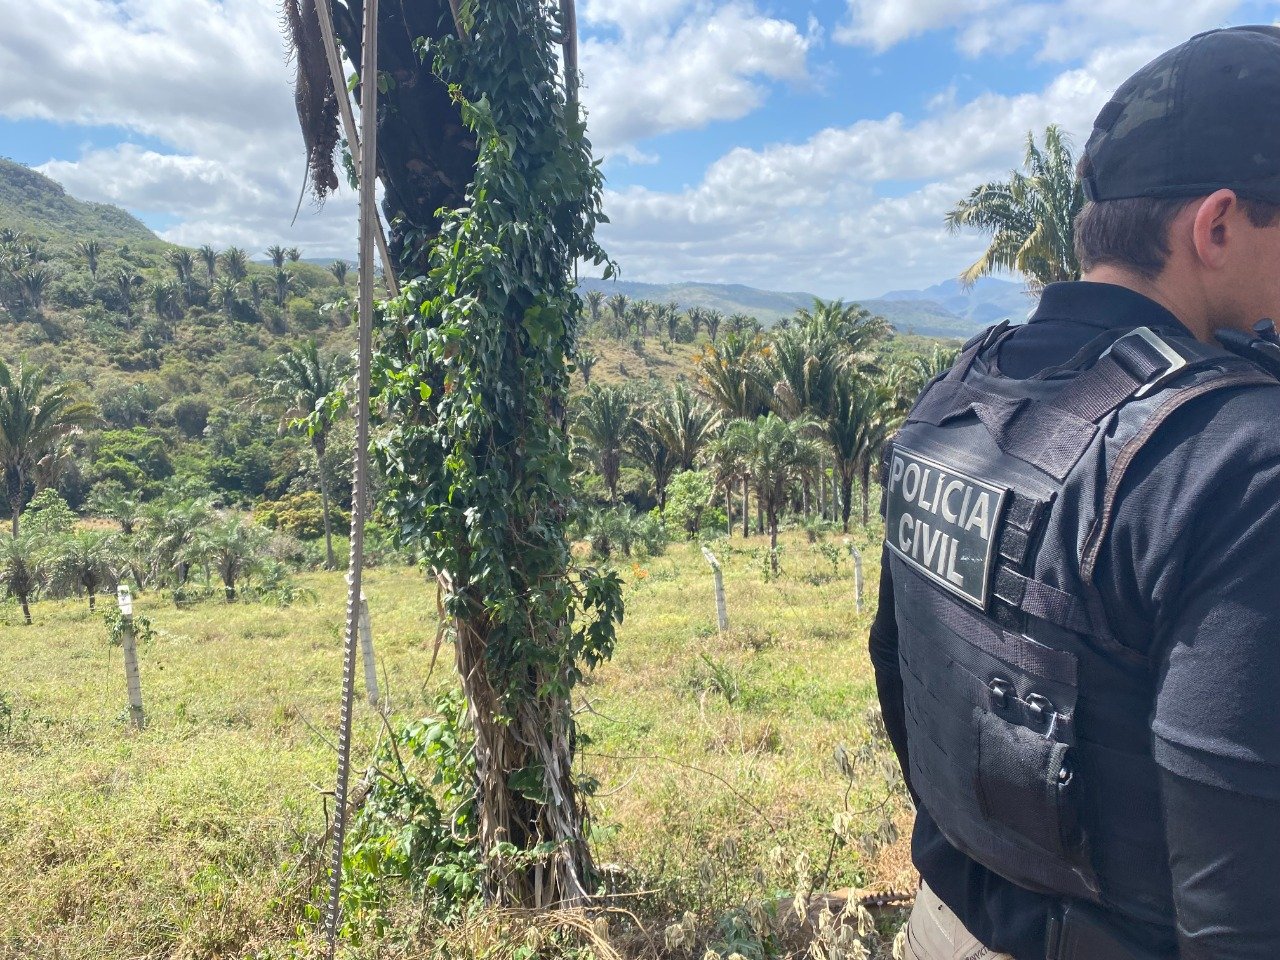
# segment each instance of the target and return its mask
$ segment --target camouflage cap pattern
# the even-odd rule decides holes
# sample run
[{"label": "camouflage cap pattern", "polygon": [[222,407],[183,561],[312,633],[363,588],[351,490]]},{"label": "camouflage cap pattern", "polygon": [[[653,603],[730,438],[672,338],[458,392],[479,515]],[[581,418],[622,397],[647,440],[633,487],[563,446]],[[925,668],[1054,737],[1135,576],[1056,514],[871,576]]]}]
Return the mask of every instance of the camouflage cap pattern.
[{"label": "camouflage cap pattern", "polygon": [[1280,203],[1280,26],[1242,26],[1202,33],[1147,64],[1122,85],[1098,116],[1082,158],[1081,171],[1086,198],[1093,201],[1141,197],[1201,196],[1228,187],[1244,197]]}]

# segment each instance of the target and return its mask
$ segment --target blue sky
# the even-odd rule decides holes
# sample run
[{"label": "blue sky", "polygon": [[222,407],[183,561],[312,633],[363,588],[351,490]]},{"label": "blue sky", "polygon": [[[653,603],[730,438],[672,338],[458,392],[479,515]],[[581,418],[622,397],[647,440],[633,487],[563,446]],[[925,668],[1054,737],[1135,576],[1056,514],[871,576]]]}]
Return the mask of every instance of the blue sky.
[{"label": "blue sky", "polygon": [[[947,235],[941,217],[968,188],[1017,165],[1025,132],[1057,121],[1082,144],[1094,114],[1123,77],[1166,48],[1205,28],[1249,22],[1277,22],[1280,3],[1257,0],[1039,0],[579,0],[584,36],[582,56],[593,142],[606,161],[610,223],[601,236],[629,279],[720,281],[854,298],[932,284],[956,275],[980,251],[981,237]],[[320,209],[309,206],[291,227],[303,166],[275,0],[0,0],[0,154],[40,168],[81,197],[121,204],[175,243],[238,244],[256,252],[275,242],[294,243],[313,256],[350,256],[354,243],[353,198],[341,195]]]}]

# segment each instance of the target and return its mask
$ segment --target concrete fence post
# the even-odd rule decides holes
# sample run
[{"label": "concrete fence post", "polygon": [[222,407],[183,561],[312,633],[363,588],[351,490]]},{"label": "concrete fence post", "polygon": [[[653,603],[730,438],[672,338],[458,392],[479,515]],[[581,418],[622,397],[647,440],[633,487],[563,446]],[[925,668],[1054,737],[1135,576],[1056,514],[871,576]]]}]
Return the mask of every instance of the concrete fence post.
[{"label": "concrete fence post", "polygon": [[361,592],[359,622],[359,631],[367,697],[370,704],[375,707],[379,706],[381,701],[377,675],[376,662],[368,604],[363,592]]},{"label": "concrete fence post", "polygon": [[715,556],[707,547],[703,546],[702,552],[713,571],[715,587],[715,597],[718,628],[722,632],[728,629],[727,606],[721,565]]},{"label": "concrete fence post", "polygon": [[117,591],[117,598],[123,625],[122,636],[126,682],[129,700],[131,721],[137,730],[142,730],[146,721],[143,708],[133,615],[133,604],[130,588],[124,584],[119,584]]},{"label": "concrete fence post", "polygon": [[863,612],[863,597],[864,587],[862,558],[859,551],[849,539],[845,541],[854,563],[856,612],[860,614]]}]

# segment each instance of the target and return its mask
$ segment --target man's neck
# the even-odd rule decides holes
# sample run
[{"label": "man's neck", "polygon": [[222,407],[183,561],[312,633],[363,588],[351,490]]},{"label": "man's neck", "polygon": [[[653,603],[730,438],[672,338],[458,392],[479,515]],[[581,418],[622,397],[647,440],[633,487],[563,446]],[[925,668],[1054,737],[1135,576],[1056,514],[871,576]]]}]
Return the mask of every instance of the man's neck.
[{"label": "man's neck", "polygon": [[1207,343],[1213,341],[1215,332],[1212,324],[1202,311],[1193,306],[1194,301],[1160,279],[1150,280],[1132,272],[1108,265],[1102,265],[1084,274],[1081,279],[1090,282],[1110,284],[1123,287],[1140,294],[1161,305],[1176,317],[1197,339]]}]

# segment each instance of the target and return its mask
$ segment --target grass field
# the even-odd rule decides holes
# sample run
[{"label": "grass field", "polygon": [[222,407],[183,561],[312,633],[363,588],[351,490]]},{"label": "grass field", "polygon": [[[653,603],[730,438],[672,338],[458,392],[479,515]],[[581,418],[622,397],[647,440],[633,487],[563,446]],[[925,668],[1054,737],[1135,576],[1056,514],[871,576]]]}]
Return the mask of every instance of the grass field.
[{"label": "grass field", "polygon": [[[102,616],[75,602],[36,604],[34,627],[22,627],[14,607],[0,607],[0,957],[119,960],[285,956],[304,921],[301,907],[312,891],[296,865],[325,824],[325,792],[332,789],[344,586],[341,573],[306,577],[317,599],[287,609],[207,603],[182,610],[155,593],[137,598],[136,611],[152,619],[155,636],[139,649],[148,728],[139,735],[128,728],[121,652],[109,646]],[[616,656],[583,687],[584,769],[602,782],[593,806],[598,861],[619,865],[655,922],[691,910],[709,915],[749,897],[759,882],[783,890],[797,858],[820,876],[833,846],[833,822],[841,836],[825,886],[883,889],[911,882],[902,838],[907,806],[885,745],[875,734],[874,685],[864,646],[878,575],[878,551],[864,534],[855,538],[866,556],[867,608],[856,614],[851,565],[837,534],[811,544],[802,532],[783,536],[780,578],[767,578],[764,538],[716,542],[726,573],[730,630],[717,632],[710,571],[695,545],[677,544],[661,557],[618,561],[626,580],[628,609]],[[405,569],[371,570],[366,585],[378,651],[397,721],[422,714],[452,679],[448,650],[428,683],[436,606],[420,575]],[[364,707],[357,715],[357,766],[366,762],[382,721]],[[844,744],[854,778],[844,778],[833,755]]]}]

